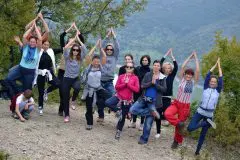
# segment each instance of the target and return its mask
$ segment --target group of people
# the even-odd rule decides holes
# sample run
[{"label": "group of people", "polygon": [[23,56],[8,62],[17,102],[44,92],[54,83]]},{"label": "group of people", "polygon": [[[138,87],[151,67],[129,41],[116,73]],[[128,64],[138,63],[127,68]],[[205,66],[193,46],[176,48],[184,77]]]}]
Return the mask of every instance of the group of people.
[{"label": "group of people", "polygon": [[[223,83],[220,59],[218,59],[216,63],[209,71],[205,79],[202,99],[196,112],[193,116],[187,128],[186,121],[190,113],[190,101],[194,86],[198,82],[199,76],[199,61],[196,52],[192,52],[190,56],[184,61],[180,70],[180,80],[177,95],[173,100],[173,83],[178,71],[178,65],[171,48],[167,52],[161,60],[154,60],[151,68],[151,58],[148,54],[141,57],[139,67],[134,63],[132,54],[128,54],[124,55],[125,63],[119,70],[117,81],[115,87],[113,83],[116,67],[119,56],[119,44],[113,29],[109,29],[106,36],[103,40],[99,39],[94,46],[89,52],[84,44],[85,40],[75,23],[60,35],[60,47],[55,49],[50,48],[49,35],[49,29],[41,13],[39,13],[36,18],[29,23],[26,27],[26,31],[23,36],[23,42],[17,36],[14,38],[18,45],[22,54],[20,64],[10,69],[8,74],[5,80],[12,100],[16,105],[13,111],[15,117],[23,121],[29,118],[29,114],[33,109],[34,105],[34,101],[32,93],[32,88],[37,84],[38,92],[38,113],[43,116],[43,111],[44,101],[47,101],[48,94],[54,90],[59,88],[60,103],[58,115],[64,117],[65,124],[70,121],[69,107],[75,110],[78,96],[82,85],[83,91],[81,98],[86,104],[86,129],[91,130],[93,126],[93,107],[97,105],[98,117],[97,122],[104,123],[104,108],[108,107],[111,111],[115,112],[118,119],[116,130],[115,139],[119,140],[125,123],[125,118],[132,121],[129,127],[136,128],[137,115],[141,117],[141,122],[139,128],[143,133],[138,142],[140,144],[146,144],[149,138],[152,125],[155,119],[157,132],[154,138],[159,138],[161,134],[161,121],[164,120],[175,126],[175,133],[173,142],[171,147],[175,149],[182,143],[186,127],[189,132],[202,128],[197,148],[195,154],[198,155],[206,135],[207,131],[210,127],[217,128],[212,118],[216,107]],[[56,68],[55,54],[63,53],[62,54],[58,70]],[[186,68],[187,64],[193,58],[196,65],[196,69]],[[66,36],[71,30],[75,30],[76,35],[66,41]],[[219,77],[211,74],[216,67],[218,67]],[[41,21],[43,25],[44,30],[37,26],[37,21]],[[87,63],[87,67],[80,74],[80,67]],[[22,90],[19,90],[17,86],[17,80],[22,83]],[[164,62],[167,57],[171,58],[172,62]],[[50,84],[49,88],[45,88],[46,83]],[[70,96],[71,87],[74,93]],[[96,49],[99,49],[99,54],[96,54]]]}]

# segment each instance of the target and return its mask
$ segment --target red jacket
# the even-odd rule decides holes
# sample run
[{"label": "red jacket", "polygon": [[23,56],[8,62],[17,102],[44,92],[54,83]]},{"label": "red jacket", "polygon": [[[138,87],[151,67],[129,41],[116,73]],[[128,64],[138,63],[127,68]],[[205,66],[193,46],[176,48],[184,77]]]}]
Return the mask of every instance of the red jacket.
[{"label": "red jacket", "polygon": [[[117,92],[117,97],[121,100],[133,100],[133,92],[137,93],[137,91],[138,93],[140,88],[139,84],[139,81],[137,76],[133,74],[127,75],[128,74],[123,74],[119,76],[116,83],[115,88]],[[127,78],[129,79],[128,83],[125,83],[125,79]]]}]

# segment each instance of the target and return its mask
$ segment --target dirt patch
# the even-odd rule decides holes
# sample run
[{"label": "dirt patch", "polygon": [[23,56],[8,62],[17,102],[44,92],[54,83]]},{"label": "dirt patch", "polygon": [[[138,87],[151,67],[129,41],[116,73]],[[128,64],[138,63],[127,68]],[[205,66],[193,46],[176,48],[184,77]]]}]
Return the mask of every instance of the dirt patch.
[{"label": "dirt patch", "polygon": [[[39,159],[67,160],[71,159],[88,160],[96,159],[105,160],[107,159],[112,160],[114,159],[119,160],[123,159],[136,160],[144,160],[148,159],[155,160],[169,160],[192,159],[200,159],[194,156],[194,150],[197,142],[187,138],[182,147],[177,150],[171,150],[170,148],[172,141],[173,131],[173,127],[163,127],[162,133],[160,139],[154,139],[154,135],[156,134],[155,123],[152,130],[150,140],[147,145],[139,145],[137,142],[142,132],[137,129],[130,129],[126,127],[130,122],[126,122],[122,135],[119,141],[114,139],[115,133],[116,118],[111,114],[106,113],[105,121],[104,125],[101,125],[96,122],[97,113],[93,114],[95,119],[93,128],[91,131],[85,130],[85,107],[79,107],[74,111],[70,110],[71,122],[66,124],[63,121],[63,117],[57,116],[58,105],[46,105],[43,116],[39,116],[35,110],[31,115],[31,119],[23,123],[18,120],[13,119],[10,115],[8,106],[9,102],[1,100],[0,109],[0,128],[1,132],[0,137],[0,150],[3,150],[10,154],[10,159]],[[207,159],[219,159],[214,157],[205,150],[202,154],[202,158]]]}]

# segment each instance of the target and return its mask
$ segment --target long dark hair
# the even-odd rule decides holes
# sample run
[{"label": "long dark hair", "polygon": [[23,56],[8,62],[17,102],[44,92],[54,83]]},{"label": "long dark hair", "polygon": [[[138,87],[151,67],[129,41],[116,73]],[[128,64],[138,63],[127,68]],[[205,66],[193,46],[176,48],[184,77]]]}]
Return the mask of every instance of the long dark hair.
[{"label": "long dark hair", "polygon": [[79,61],[80,63],[81,59],[81,49],[79,44],[75,44],[71,47],[70,54],[69,55],[71,60],[73,60],[73,48],[76,47],[79,49],[78,55],[76,57],[77,61]]},{"label": "long dark hair", "polygon": [[152,64],[151,63],[151,57],[148,55],[143,55],[140,59],[140,65],[143,66],[142,61],[144,58],[147,58],[148,62],[148,65]]}]

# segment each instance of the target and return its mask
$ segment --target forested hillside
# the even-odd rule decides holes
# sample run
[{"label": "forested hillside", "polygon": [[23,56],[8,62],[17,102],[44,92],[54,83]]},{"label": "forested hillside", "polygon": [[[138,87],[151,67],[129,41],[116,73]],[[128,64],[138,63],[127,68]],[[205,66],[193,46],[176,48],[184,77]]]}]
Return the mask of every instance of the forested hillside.
[{"label": "forested hillside", "polygon": [[238,0],[193,0],[195,1],[187,0],[149,0],[144,12],[140,12],[128,18],[128,22],[125,27],[121,28],[119,32],[122,53],[130,52],[138,55],[136,59],[137,59],[143,54],[149,54],[156,58],[162,55],[162,52],[166,52],[169,47],[174,47],[174,52],[181,63],[186,56],[193,50],[197,50],[198,54],[203,54],[209,51],[213,47],[215,32],[218,31],[223,31],[223,35],[227,37],[231,37],[235,35],[240,38],[240,4]]}]

